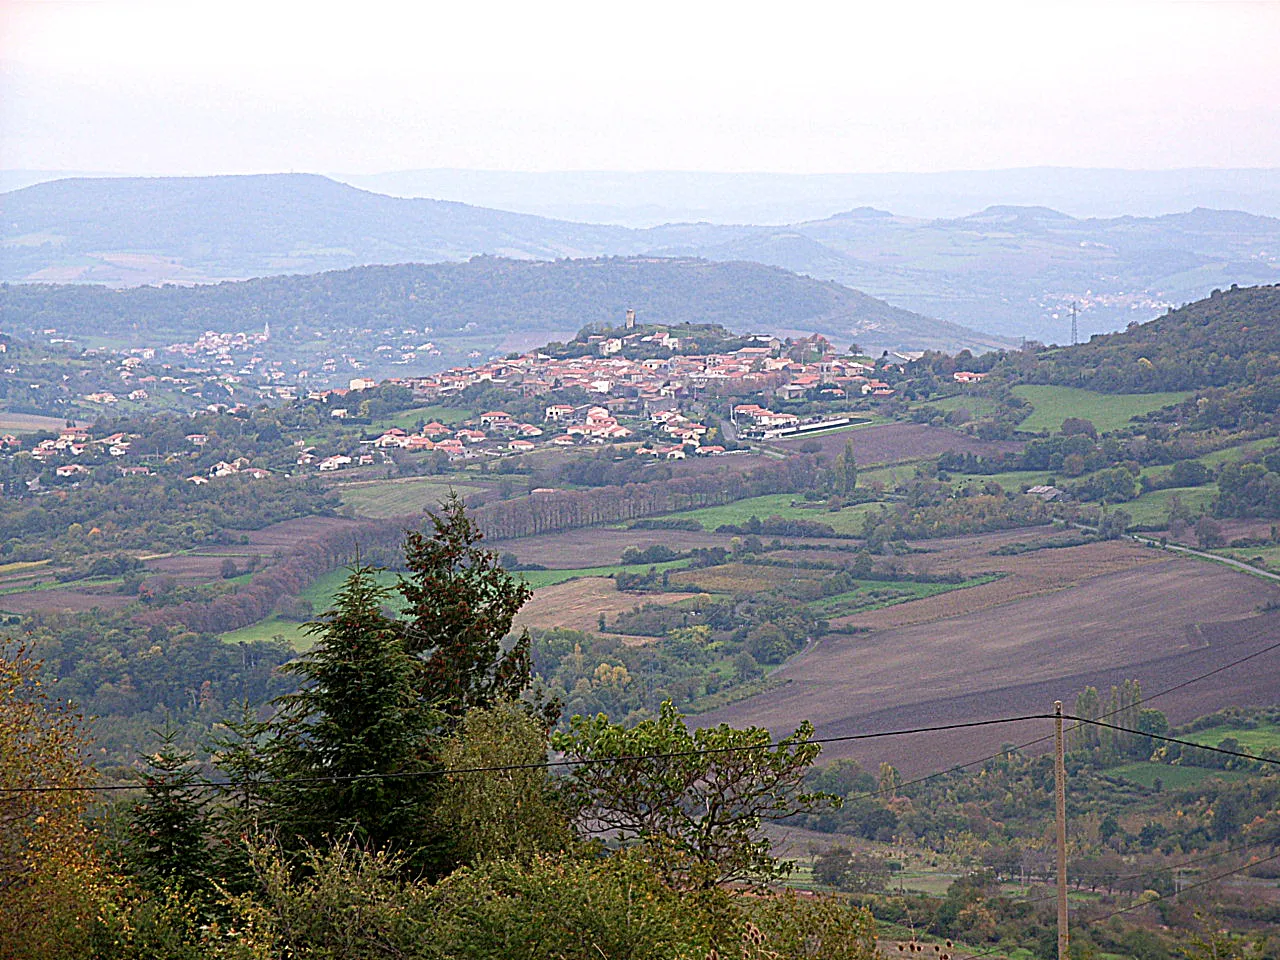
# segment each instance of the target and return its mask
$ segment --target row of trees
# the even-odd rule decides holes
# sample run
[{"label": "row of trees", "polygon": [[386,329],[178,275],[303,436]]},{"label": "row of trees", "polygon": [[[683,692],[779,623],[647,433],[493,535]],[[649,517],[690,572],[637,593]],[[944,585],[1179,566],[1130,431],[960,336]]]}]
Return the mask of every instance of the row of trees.
[{"label": "row of trees", "polygon": [[557,491],[486,504],[475,512],[476,522],[493,538],[508,539],[603,523],[622,521],[731,502],[739,499],[773,493],[800,492],[813,484],[817,470],[816,462],[810,457],[790,457],[763,465],[745,474],[729,472],[672,478],[667,480],[575,491]]}]

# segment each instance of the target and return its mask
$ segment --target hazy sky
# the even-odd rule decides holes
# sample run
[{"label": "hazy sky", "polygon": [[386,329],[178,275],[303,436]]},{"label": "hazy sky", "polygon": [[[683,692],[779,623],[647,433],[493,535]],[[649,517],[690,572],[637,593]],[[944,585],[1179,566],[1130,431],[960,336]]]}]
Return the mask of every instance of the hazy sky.
[{"label": "hazy sky", "polygon": [[1043,165],[1145,168],[1280,165],[1280,3],[902,3],[662,3],[346,2],[43,2],[0,1],[0,168],[187,174],[296,170],[357,173],[413,168],[696,170],[807,172],[927,171]]}]

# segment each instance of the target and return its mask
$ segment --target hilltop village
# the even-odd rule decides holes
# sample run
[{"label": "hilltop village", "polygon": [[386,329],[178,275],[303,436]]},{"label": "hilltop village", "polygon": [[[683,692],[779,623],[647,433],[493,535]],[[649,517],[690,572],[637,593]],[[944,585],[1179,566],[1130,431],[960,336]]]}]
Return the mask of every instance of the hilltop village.
[{"label": "hilltop village", "polygon": [[[878,361],[841,354],[820,334],[790,342],[768,335],[743,337],[744,344],[726,352],[681,353],[688,346],[666,329],[617,335],[586,334],[563,350],[568,356],[536,351],[422,377],[394,378],[386,382],[409,389],[417,402],[441,403],[487,387],[526,400],[569,394],[585,397],[585,403],[547,403],[536,420],[523,421],[505,410],[493,409],[455,428],[433,421],[411,431],[393,427],[369,442],[377,449],[438,450],[453,456],[529,452],[543,445],[569,447],[584,444],[632,442],[638,455],[682,459],[689,455],[712,456],[733,452],[724,442],[708,442],[709,427],[699,421],[694,408],[705,409],[708,399],[723,400],[736,438],[772,438],[836,425],[824,411],[852,399],[888,400],[897,392],[890,383],[919,353],[886,354]],[[362,392],[379,386],[373,379],[355,378],[346,390],[312,391],[306,399],[328,404],[333,418],[348,419]],[[806,415],[776,411],[758,401],[808,401]],[[306,459],[322,470],[338,469],[350,461],[345,458]],[[980,379],[984,374],[965,372],[960,377]]]},{"label": "hilltop village", "polygon": [[[572,341],[428,375],[387,379],[353,377],[345,388],[309,390],[280,382],[259,385],[256,402],[314,411],[327,426],[315,442],[296,440],[290,463],[278,457],[269,463],[240,456],[206,461],[210,437],[198,428],[185,433],[180,445],[201,468],[184,479],[196,485],[235,475],[261,480],[271,474],[329,473],[354,467],[393,463],[395,453],[438,454],[452,461],[504,457],[549,448],[623,443],[638,456],[671,460],[733,454],[744,440],[772,439],[848,424],[851,410],[867,411],[898,396],[895,385],[921,353],[885,353],[879,358],[839,350],[821,335],[786,340],[768,335],[737,336],[715,325],[685,326],[680,337],[666,328],[631,328],[598,334],[585,331]],[[55,433],[25,439],[12,433],[0,438],[0,455],[27,456],[52,472],[44,480],[75,481],[89,475],[95,463],[114,465],[122,476],[146,475],[160,468],[152,442],[135,447],[140,433],[115,428],[105,435],[86,426],[70,424]],[[271,333],[208,334],[192,344],[179,345],[184,356],[214,359],[220,381],[252,373],[249,367],[235,368],[230,354],[265,344]],[[149,349],[126,354],[119,375],[137,392],[172,382],[183,389],[199,371],[160,366],[157,352]],[[389,407],[483,411],[465,419],[445,417],[377,428],[373,407],[385,413]],[[227,391],[195,396],[213,401],[188,411],[191,417],[247,414],[253,407]],[[116,398],[98,390],[81,400],[117,407]],[[952,377],[959,384],[979,382],[986,374],[959,370]],[[172,443],[164,463],[175,467]]]}]

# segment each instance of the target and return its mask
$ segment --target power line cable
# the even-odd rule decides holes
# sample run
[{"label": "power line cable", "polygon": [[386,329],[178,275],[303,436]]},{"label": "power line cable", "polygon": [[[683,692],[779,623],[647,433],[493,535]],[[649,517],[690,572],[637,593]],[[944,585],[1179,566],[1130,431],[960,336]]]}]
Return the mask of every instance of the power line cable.
[{"label": "power line cable", "polygon": [[[1018,716],[822,738],[787,739],[756,744],[610,757],[566,759],[514,764],[441,769],[393,773],[338,775],[322,775],[307,777],[263,779],[244,782],[204,782],[200,786],[227,787],[315,782],[326,783],[379,779],[400,779],[461,774],[511,772],[522,770],[545,769],[680,758],[773,749],[784,746],[817,745],[948,731],[1035,720],[1053,719],[1053,714],[1032,714]],[[78,786],[45,786],[0,788],[8,793],[99,792],[141,789],[145,784]]]},{"label": "power line cable", "polygon": [[1204,886],[1243,872],[1261,864],[1280,859],[1280,852],[1267,857],[1254,859],[1248,863],[1189,885],[1170,894],[1158,894],[1140,903],[1136,903],[1113,911],[1100,917],[1090,919],[1090,924],[1098,924],[1121,914],[1129,912],[1156,901],[1178,896],[1190,890]]},{"label": "power line cable", "polygon": [[[201,788],[265,786],[281,784],[334,783],[370,780],[409,779],[430,776],[446,776],[588,766],[611,763],[636,762],[766,750],[787,746],[817,745],[966,729],[1034,720],[1053,719],[1053,714],[1033,714],[1019,716],[822,738],[788,739],[757,744],[609,757],[564,759],[514,764],[435,769],[418,771],[257,779],[246,781],[206,781],[196,785]],[[1146,733],[1133,729],[1068,715],[1063,718],[1107,727],[1120,731],[1259,762],[1280,765],[1280,760],[1198,744],[1192,741]],[[116,785],[0,787],[7,794],[70,792],[106,792],[143,789],[150,783]],[[916,783],[956,769],[952,767],[947,770],[911,782]],[[855,799],[886,792],[882,790],[874,793],[846,799]],[[909,784],[903,784],[891,789],[900,790]]]},{"label": "power line cable", "polygon": [[[1100,924],[1116,916],[1136,910],[1158,901],[1177,897],[1191,890],[1211,884],[1231,876],[1241,873],[1254,867],[1280,858],[1280,852],[1267,857],[1252,859],[1248,863],[1186,886],[1170,894],[1157,894],[1141,901],[1089,920],[1090,925]],[[952,957],[952,960],[975,960],[1002,951],[1006,953],[1015,948],[994,947],[982,952],[965,954],[961,957]],[[1044,899],[1056,899],[1056,893],[1053,897]],[[1037,901],[1024,901],[1030,903]]]},{"label": "power line cable", "polygon": [[[1144,704],[1172,693],[1280,648],[1280,642],[1276,642],[1259,650],[1184,681],[1141,698],[1135,706],[1140,707]],[[1051,734],[1016,745],[1007,751],[1002,751],[990,757],[962,766],[969,766],[1002,756],[1009,752],[1018,751],[1051,740],[1054,736]],[[1100,715],[1096,720],[1102,720],[1123,712],[1123,707]],[[1065,719],[1080,720],[1074,717],[1063,717]],[[1071,726],[1068,731],[1076,728]]]},{"label": "power line cable", "polygon": [[1085,718],[1070,717],[1079,723],[1093,725],[1165,742],[1182,745],[1229,756],[1246,759],[1257,762],[1280,766],[1280,759],[1256,755],[1224,748],[1199,744],[1189,740],[1141,731],[1097,720]]}]

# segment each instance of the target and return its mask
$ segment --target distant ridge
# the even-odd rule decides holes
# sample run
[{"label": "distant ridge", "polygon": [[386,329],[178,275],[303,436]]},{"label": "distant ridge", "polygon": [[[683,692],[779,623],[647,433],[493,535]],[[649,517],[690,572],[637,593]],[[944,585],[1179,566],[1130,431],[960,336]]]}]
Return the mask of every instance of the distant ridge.
[{"label": "distant ridge", "polygon": [[65,336],[139,336],[142,330],[152,342],[190,338],[206,330],[243,330],[271,323],[272,335],[302,341],[352,328],[431,328],[432,337],[576,330],[589,323],[617,323],[627,308],[635,308],[644,322],[673,324],[715,322],[740,332],[826,334],[847,347],[851,341],[880,349],[988,349],[1012,346],[1009,341],[912,313],[837,284],[796,275],[776,267],[747,262],[715,262],[694,258],[633,257],[536,261],[477,256],[466,262],[359,267],[315,274],[278,276],[197,286],[141,287],[119,290],[93,285],[15,284],[0,289],[0,328],[19,331],[55,327]]},{"label": "distant ridge", "polygon": [[478,254],[536,260],[646,255],[754,261],[841,284],[913,312],[1003,336],[1062,343],[1070,336],[1065,313],[1076,302],[1082,335],[1115,330],[1227,286],[1275,283],[1280,277],[1280,220],[1237,211],[1202,208],[1154,217],[1075,218],[1047,206],[996,205],[953,219],[920,219],[856,207],[838,215],[780,226],[674,223],[643,229],[551,219],[446,201],[383,196],[315,175],[287,174],[236,177],[72,179],[40,184],[1,195],[0,279],[10,281],[97,282],[118,286],[171,282],[186,283],[332,270],[368,264],[459,261]]}]

